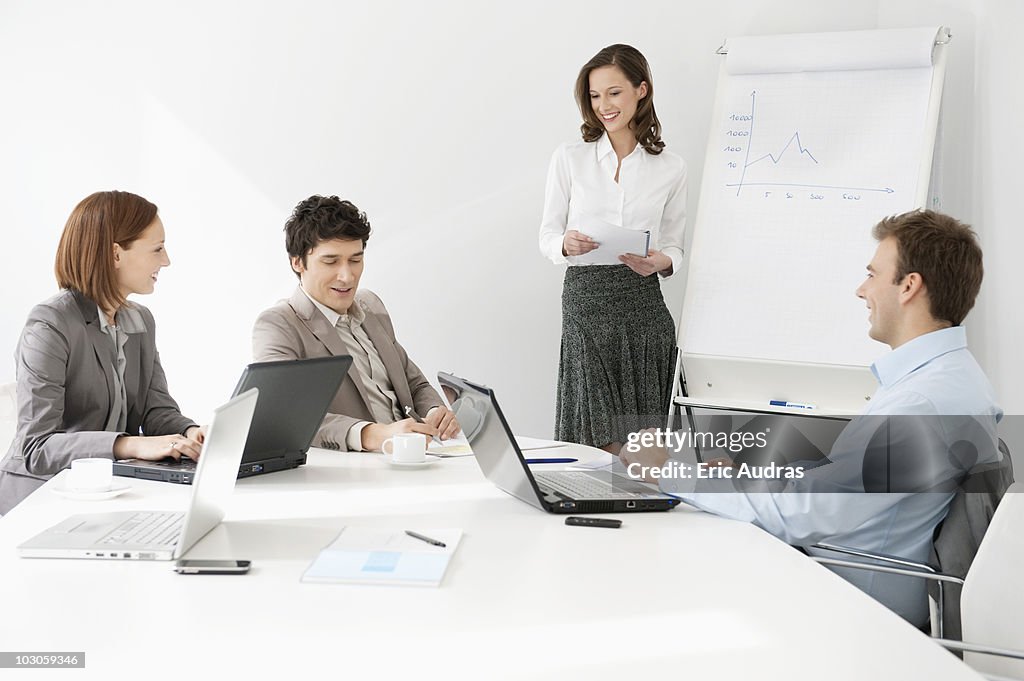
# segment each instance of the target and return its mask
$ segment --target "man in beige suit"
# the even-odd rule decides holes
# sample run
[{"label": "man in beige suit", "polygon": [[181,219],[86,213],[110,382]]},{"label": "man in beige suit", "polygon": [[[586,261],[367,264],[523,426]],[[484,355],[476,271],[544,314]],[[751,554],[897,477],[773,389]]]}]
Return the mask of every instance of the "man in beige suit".
[{"label": "man in beige suit", "polygon": [[357,290],[364,263],[364,252],[371,230],[365,214],[348,201],[315,195],[299,203],[285,225],[286,245],[292,268],[301,283],[289,299],[281,301],[258,316],[253,329],[253,349],[255,361],[274,361],[348,354],[354,363],[331,404],[313,445],[350,451],[380,451],[385,440],[398,433],[417,432],[447,440],[459,433],[458,421],[396,339],[392,322],[381,300],[373,292]]}]

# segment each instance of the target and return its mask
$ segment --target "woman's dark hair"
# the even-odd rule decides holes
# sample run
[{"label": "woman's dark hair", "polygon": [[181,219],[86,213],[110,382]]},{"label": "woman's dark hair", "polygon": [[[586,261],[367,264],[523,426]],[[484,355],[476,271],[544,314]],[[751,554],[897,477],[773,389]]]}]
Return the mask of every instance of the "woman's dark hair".
[{"label": "woman's dark hair", "polygon": [[661,138],[661,125],[656,114],[653,101],[654,89],[649,65],[644,56],[632,46],[621,44],[615,44],[602,49],[583,66],[576,81],[575,93],[578,105],[583,118],[581,129],[583,140],[587,142],[597,141],[606,130],[595,113],[591,104],[589,78],[592,70],[606,66],[617,66],[635,88],[646,82],[648,92],[638,103],[636,112],[629,124],[635,135],[638,143],[650,154],[657,155],[666,147]]},{"label": "woman's dark hair", "polygon": [[371,234],[371,227],[365,214],[349,201],[340,199],[336,196],[326,196],[314,195],[298,203],[284,227],[286,246],[289,257],[299,257],[305,267],[306,257],[320,242],[336,239],[347,240],[361,240],[365,246]]}]

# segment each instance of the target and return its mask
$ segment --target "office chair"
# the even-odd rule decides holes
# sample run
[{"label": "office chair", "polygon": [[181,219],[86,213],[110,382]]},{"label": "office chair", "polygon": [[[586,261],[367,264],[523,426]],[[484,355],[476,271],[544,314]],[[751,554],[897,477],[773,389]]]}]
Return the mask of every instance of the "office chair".
[{"label": "office chair", "polygon": [[[960,605],[963,642],[938,637],[933,640],[952,651],[963,653],[964,661],[976,670],[993,678],[1024,678],[1024,573],[1021,569],[1024,561],[1024,487],[1024,483],[1013,483],[998,505],[965,578],[941,572],[932,566],[827,544],[818,544],[819,548],[886,563],[881,565],[814,556],[817,562],[828,565],[876,571],[922,578],[941,584],[957,584],[962,586]],[[933,618],[933,636],[941,627],[941,617]]]},{"label": "office chair", "polygon": [[[957,580],[929,580],[930,612],[931,629],[933,637],[959,640],[961,636],[959,604],[962,578],[966,575],[997,506],[1014,479],[1011,455],[1005,442],[1000,439],[997,446],[1001,455],[1000,461],[977,465],[971,468],[957,486],[956,492],[948,507],[946,518],[935,529],[929,563],[922,563],[898,557],[882,555],[859,549],[822,543],[812,547],[850,556],[888,564],[897,567],[933,573],[944,573]],[[856,569],[869,569],[858,563]]]}]

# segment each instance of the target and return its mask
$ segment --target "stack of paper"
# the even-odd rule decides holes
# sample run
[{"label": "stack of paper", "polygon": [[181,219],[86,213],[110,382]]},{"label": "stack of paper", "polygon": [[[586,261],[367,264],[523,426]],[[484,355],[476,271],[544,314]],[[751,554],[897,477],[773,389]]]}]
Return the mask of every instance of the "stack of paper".
[{"label": "stack of paper", "polygon": [[577,229],[599,243],[599,247],[583,255],[576,256],[570,261],[575,264],[606,265],[620,265],[619,255],[630,254],[647,257],[649,253],[650,243],[650,231],[625,228],[609,223],[588,215],[580,215]]},{"label": "stack of paper", "polygon": [[394,530],[364,527],[345,527],[331,544],[321,551],[302,576],[302,582],[327,583],[342,583],[438,586],[442,580],[449,561],[457,547],[462,535],[461,529],[435,529],[411,528],[417,533],[444,543],[444,547],[434,546],[406,534],[404,530]]}]

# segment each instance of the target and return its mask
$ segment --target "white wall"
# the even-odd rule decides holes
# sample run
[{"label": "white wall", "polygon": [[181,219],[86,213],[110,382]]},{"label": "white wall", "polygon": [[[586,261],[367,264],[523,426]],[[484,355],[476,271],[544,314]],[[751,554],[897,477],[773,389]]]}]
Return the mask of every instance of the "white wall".
[{"label": "white wall", "polygon": [[1016,0],[885,0],[879,4],[879,28],[940,24],[951,26],[953,34],[943,100],[943,121],[938,150],[941,155],[941,208],[976,227],[985,253],[985,278],[977,305],[966,321],[971,348],[989,376],[1007,414],[999,431],[1011,445],[1017,470],[1024,470],[1024,424],[1018,423],[1024,411],[1024,362],[1019,347],[1024,337],[1024,317],[1019,311],[1024,275],[1021,262],[1024,246],[1019,207],[1022,175],[1018,160],[1024,157],[1024,140],[1019,121],[1024,102],[1021,86],[1019,29],[1024,25],[1024,4]]},{"label": "white wall", "polygon": [[[718,3],[634,2],[447,2],[335,3],[178,2],[155,7],[133,2],[6,2],[0,5],[0,211],[5,247],[0,254],[0,381],[13,380],[12,354],[28,308],[55,291],[51,265],[58,235],[73,204],[94,190],[116,188],[138,192],[160,205],[173,266],[162,275],[156,294],[142,299],[160,323],[159,343],[173,392],[185,412],[201,420],[227,396],[250,354],[249,335],[253,317],[296,285],[286,263],[281,228],[293,204],[311,193],[336,193],[366,210],[374,227],[363,282],[387,302],[402,342],[427,375],[446,369],[493,385],[518,431],[543,436],[551,432],[560,325],[561,270],[540,257],[536,244],[546,166],[554,146],[577,135],[578,117],[570,90],[581,63],[611,42],[630,42],[644,51],[653,65],[657,105],[669,146],[690,161],[690,214],[695,211],[717,67],[714,51],[726,36],[949,23],[955,32],[943,150],[948,161],[974,151],[965,170],[948,174],[948,208],[978,222],[989,250],[989,276],[982,308],[972,319],[972,333],[1010,411],[1024,412],[1024,389],[1010,381],[1021,362],[1011,353],[1021,319],[1004,320],[1005,304],[1019,280],[1011,250],[1019,238],[1009,220],[1012,174],[998,175],[1004,159],[994,149],[1011,131],[1013,108],[997,84],[1009,77],[1012,25],[1002,15],[1020,16],[1013,2],[975,3],[726,0]],[[669,307],[678,318],[684,276],[665,283]],[[989,102],[957,107],[949,98],[976,98],[977,87]]]}]

